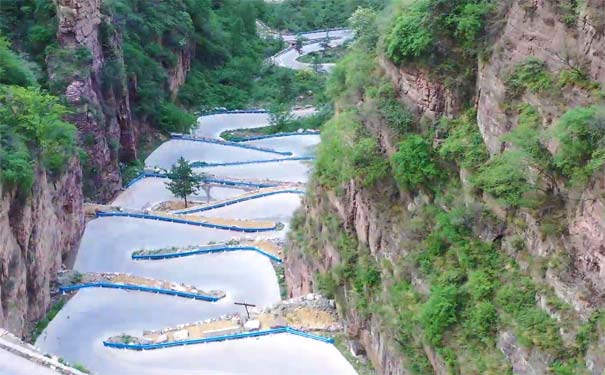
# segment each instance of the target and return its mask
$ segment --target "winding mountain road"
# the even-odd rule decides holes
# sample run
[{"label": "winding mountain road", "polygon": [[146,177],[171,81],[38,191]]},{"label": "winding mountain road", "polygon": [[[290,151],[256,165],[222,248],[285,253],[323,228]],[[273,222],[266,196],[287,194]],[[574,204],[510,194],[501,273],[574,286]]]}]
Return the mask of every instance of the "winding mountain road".
[{"label": "winding mountain road", "polygon": [[[238,239],[283,239],[289,227],[288,222],[300,203],[301,194],[285,193],[252,199],[199,212],[205,216],[234,220],[266,220],[285,223],[284,230],[250,234],[165,222],[124,217],[101,217],[90,221],[86,227],[74,268],[80,272],[119,272],[197,286],[205,290],[224,290],[227,296],[215,303],[140,292],[97,288],[80,290],[70,299],[37,340],[36,345],[44,351],[58,355],[71,362],[83,363],[96,374],[258,374],[355,374],[354,370],[334,345],[284,333],[268,336],[139,352],[108,348],[102,345],[103,340],[122,333],[135,335],[146,329],[156,329],[245,311],[241,307],[233,304],[238,300],[262,306],[273,304],[281,300],[277,275],[270,259],[257,252],[241,251],[208,254],[161,260],[132,260],[131,255],[135,250],[198,246]],[[190,161],[226,162],[275,159],[274,153],[219,144],[173,139],[159,146],[145,161],[147,167],[169,168],[181,155]],[[313,161],[296,160],[282,162],[200,168],[203,172],[224,178],[235,178],[259,181],[266,179],[287,182],[306,183]],[[155,177],[141,179],[126,189],[112,202],[113,206],[134,210],[147,210],[165,201],[176,200],[164,185],[166,179]],[[224,130],[267,126],[269,118],[267,113],[223,113],[200,117],[192,135],[217,138]],[[320,139],[318,134],[306,134],[286,137],[247,141],[249,145],[291,152],[294,157],[310,156]],[[203,191],[192,199],[205,202],[230,199],[251,190],[240,187],[211,186],[207,195]],[[302,69],[301,65],[285,53],[275,59],[282,65],[294,69]],[[348,31],[333,31],[341,37],[340,42],[351,35]],[[311,114],[313,110],[305,109],[295,114],[302,116]],[[304,51],[309,52],[315,49],[311,43]]]}]

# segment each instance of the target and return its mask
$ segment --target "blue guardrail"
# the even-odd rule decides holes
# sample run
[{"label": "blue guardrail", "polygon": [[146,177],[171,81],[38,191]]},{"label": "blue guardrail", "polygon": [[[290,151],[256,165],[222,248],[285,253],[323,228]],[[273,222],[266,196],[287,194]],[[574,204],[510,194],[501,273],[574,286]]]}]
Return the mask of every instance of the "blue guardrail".
[{"label": "blue guardrail", "polygon": [[63,293],[86,288],[106,288],[130,290],[153,293],[160,294],[171,295],[180,297],[206,301],[215,302],[223,297],[218,297],[200,294],[190,293],[167,289],[127,284],[119,284],[107,282],[94,282],[90,283],[83,283],[59,288],[59,292]]},{"label": "blue guardrail", "polygon": [[315,340],[326,343],[333,344],[334,342],[333,338],[316,335],[305,332],[289,327],[280,327],[282,328],[277,328],[252,332],[247,332],[203,338],[195,339],[189,339],[163,343],[137,344],[131,344],[103,341],[103,345],[107,347],[121,349],[138,350],[136,351],[158,349],[188,345],[216,342],[239,339],[265,336],[275,334],[287,333]]},{"label": "blue guardrail", "polygon": [[210,246],[201,248],[178,252],[151,254],[132,254],[131,258],[135,260],[156,260],[169,259],[190,256],[194,255],[226,252],[235,251],[254,251],[263,255],[278,263],[282,263],[282,259],[273,254],[267,252],[260,248],[255,246],[225,245]]},{"label": "blue guardrail", "polygon": [[[217,178],[203,178],[203,182],[216,184],[228,186],[237,186],[248,187],[261,188],[274,187],[279,186],[279,184],[271,183],[262,183],[250,182],[235,180],[228,180]],[[132,186],[137,182],[146,178],[167,178],[167,174],[163,173],[147,172],[143,172],[136,177],[127,184],[127,188]]]},{"label": "blue guardrail", "polygon": [[201,113],[201,117],[214,115],[219,114],[259,114],[268,113],[270,112],[264,109],[248,109],[246,110],[214,110],[203,112]]},{"label": "blue guardrail", "polygon": [[96,214],[97,217],[109,217],[113,216],[120,217],[127,217],[152,220],[191,225],[216,229],[227,230],[250,233],[273,231],[277,229],[278,225],[276,223],[271,227],[264,228],[256,227],[244,227],[224,225],[200,222],[154,215],[138,213],[118,212],[112,212],[98,211]]},{"label": "blue guardrail", "polygon": [[280,194],[302,194],[306,193],[302,190],[287,189],[289,190],[283,190],[260,193],[239,198],[208,205],[186,209],[174,211],[171,213],[180,214],[187,214],[206,211],[235,204],[246,201],[265,197]]},{"label": "blue guardrail", "polygon": [[197,142],[215,144],[226,146],[243,148],[244,149],[249,149],[269,153],[277,154],[287,156],[292,154],[292,152],[286,151],[278,151],[274,149],[264,147],[249,145],[244,144],[236,142],[217,139],[205,138],[196,137],[187,135],[179,134],[172,134],[170,138],[177,140],[183,140]]},{"label": "blue guardrail", "polygon": [[234,166],[239,165],[258,164],[289,161],[314,160],[314,157],[290,157],[288,158],[271,159],[263,160],[257,160],[236,162],[214,163],[208,163],[201,161],[196,161],[190,162],[190,166],[194,168],[216,167],[221,166]]},{"label": "blue guardrail", "polygon": [[246,137],[236,138],[232,138],[231,142],[244,142],[258,140],[283,137],[294,136],[318,135],[321,135],[320,131],[306,131],[302,132],[286,132],[278,133],[267,135],[263,135]]}]

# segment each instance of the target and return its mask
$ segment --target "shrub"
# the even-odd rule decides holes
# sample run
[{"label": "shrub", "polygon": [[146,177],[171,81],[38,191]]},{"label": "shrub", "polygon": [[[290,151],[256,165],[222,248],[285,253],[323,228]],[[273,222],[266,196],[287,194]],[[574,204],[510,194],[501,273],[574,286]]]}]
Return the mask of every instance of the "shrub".
[{"label": "shrub", "polygon": [[70,158],[75,154],[76,148],[75,134],[76,130],[74,126],[63,121],[66,111],[65,107],[59,104],[57,98],[34,89],[11,86],[0,86],[0,162],[0,180],[10,186],[20,187],[22,191],[27,191],[33,183],[34,175],[34,154],[52,174],[60,174],[67,165]]},{"label": "shrub", "polygon": [[27,66],[23,60],[12,51],[10,49],[10,43],[5,38],[0,35],[0,84],[15,85],[26,87],[29,86],[37,86],[35,75]]},{"label": "shrub", "polygon": [[532,188],[528,181],[521,160],[522,155],[517,152],[510,151],[506,151],[496,156],[479,168],[478,172],[472,179],[473,184],[496,197],[502,202],[507,205],[515,207],[521,205],[523,201],[523,195]]},{"label": "shrub", "polygon": [[448,133],[447,137],[441,144],[439,148],[439,153],[445,160],[455,160],[461,167],[465,168],[476,169],[488,159],[488,153],[476,121],[476,113],[473,109],[453,120],[442,117],[440,124]]},{"label": "shrub", "polygon": [[578,107],[568,110],[559,120],[553,131],[554,136],[559,142],[560,146],[554,157],[555,164],[561,169],[563,173],[577,183],[583,183],[605,164],[605,107],[591,106],[593,107]]},{"label": "shrub", "polygon": [[553,81],[545,62],[534,57],[529,57],[527,60],[516,65],[511,73],[505,78],[506,96],[510,99],[514,99],[520,97],[527,90],[528,90],[534,93],[541,93],[545,92],[553,87]]},{"label": "shrub", "polygon": [[434,41],[434,37],[430,28],[430,16],[429,7],[431,2],[428,0],[421,0],[409,5],[397,18],[390,32],[385,39],[386,45],[386,54],[391,60],[398,64],[420,57],[428,53]]},{"label": "shrub", "polygon": [[482,301],[468,307],[467,316],[464,325],[464,330],[466,335],[487,342],[492,341],[492,335],[496,325],[498,317],[495,306],[490,301]]},{"label": "shrub", "polygon": [[171,132],[188,133],[195,124],[196,119],[195,116],[187,112],[170,102],[165,102],[161,104],[159,117],[158,120],[158,124],[161,129],[166,132]]},{"label": "shrub", "polygon": [[469,273],[468,277],[468,281],[466,286],[469,294],[473,301],[478,301],[482,299],[485,299],[490,297],[495,287],[493,279],[484,271],[474,271]]},{"label": "shrub", "polygon": [[400,186],[410,190],[418,188],[421,186],[429,188],[430,184],[436,180],[441,173],[435,161],[432,148],[428,141],[419,135],[410,135],[401,142],[398,147],[398,151],[391,156],[391,163],[394,173],[394,177]]},{"label": "shrub", "polygon": [[457,322],[457,310],[459,305],[457,288],[453,286],[434,287],[428,300],[423,306],[420,315],[420,321],[424,329],[425,334],[429,342],[433,345],[440,345],[444,331],[451,325]]}]

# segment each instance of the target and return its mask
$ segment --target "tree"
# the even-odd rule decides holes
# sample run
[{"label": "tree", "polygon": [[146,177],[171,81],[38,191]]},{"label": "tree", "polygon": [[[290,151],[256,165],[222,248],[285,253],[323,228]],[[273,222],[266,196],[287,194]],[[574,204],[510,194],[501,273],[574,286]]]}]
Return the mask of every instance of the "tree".
[{"label": "tree", "polygon": [[374,50],[378,42],[379,34],[376,17],[376,12],[372,9],[359,7],[348,20],[349,24],[355,35],[355,43],[368,51]]},{"label": "tree", "polygon": [[327,51],[330,47],[330,39],[329,34],[330,33],[326,32],[326,36],[322,39],[320,43],[320,47],[322,48],[322,56],[325,57]]},{"label": "tree", "polygon": [[177,197],[184,199],[185,204],[185,208],[187,208],[187,196],[196,193],[200,187],[201,177],[193,173],[192,169],[188,162],[182,157],[180,157],[175,165],[173,165],[167,175],[170,181],[166,183],[167,188]]},{"label": "tree", "polygon": [[399,185],[408,189],[414,189],[423,186],[428,188],[430,184],[438,178],[440,174],[439,168],[434,160],[433,151],[429,142],[419,135],[410,135],[400,143],[398,151],[392,155],[391,161],[394,171],[395,178]]},{"label": "tree", "polygon": [[275,105],[271,108],[270,119],[270,125],[275,128],[279,131],[285,131],[288,127],[289,124],[293,121],[294,117],[288,105],[281,104],[279,105]]},{"label": "tree", "polygon": [[320,62],[319,56],[315,54],[312,57],[312,68],[315,73],[319,73],[320,72],[322,68]]},{"label": "tree", "polygon": [[302,50],[305,39],[302,35],[298,34],[295,42],[294,49],[300,54],[302,54]]}]

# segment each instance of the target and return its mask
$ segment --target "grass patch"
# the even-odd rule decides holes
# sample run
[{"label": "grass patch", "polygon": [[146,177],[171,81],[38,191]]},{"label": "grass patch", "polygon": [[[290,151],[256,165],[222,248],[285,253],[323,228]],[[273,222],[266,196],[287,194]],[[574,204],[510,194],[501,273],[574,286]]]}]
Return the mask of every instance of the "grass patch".
[{"label": "grass patch", "polygon": [[63,297],[54,303],[46,314],[45,317],[38,321],[35,326],[32,332],[31,337],[31,341],[35,342],[36,340],[42,333],[63,307],[65,305],[66,301]]}]

